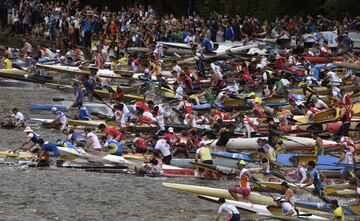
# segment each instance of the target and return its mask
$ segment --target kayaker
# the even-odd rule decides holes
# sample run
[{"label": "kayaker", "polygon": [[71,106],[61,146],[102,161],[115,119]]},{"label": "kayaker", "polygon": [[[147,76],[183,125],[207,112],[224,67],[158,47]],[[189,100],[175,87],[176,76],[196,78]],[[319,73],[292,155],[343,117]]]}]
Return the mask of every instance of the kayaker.
[{"label": "kayaker", "polygon": [[315,141],[314,149],[314,153],[316,156],[320,155],[324,155],[324,147],[322,139],[319,137],[318,133],[312,133],[312,137]]},{"label": "kayaker", "polygon": [[73,144],[77,147],[85,147],[86,145],[86,138],[79,132],[77,132],[73,129],[75,128],[70,128],[68,132],[67,132],[66,128],[63,132],[64,134],[67,133],[68,138],[71,142]]},{"label": "kayaker", "polygon": [[110,126],[106,126],[105,124],[100,124],[98,127],[98,132],[100,133],[104,133],[105,131],[105,136],[107,137],[111,137],[116,141],[118,142],[123,139],[123,135],[120,131],[115,128]]},{"label": "kayaker", "polygon": [[339,101],[338,102],[338,107],[340,108],[339,119],[340,120],[342,121],[342,124],[338,131],[335,133],[334,137],[336,138],[340,138],[343,136],[348,136],[349,126],[350,128],[351,123],[352,113],[351,109],[348,105],[344,105],[344,104],[341,100]]},{"label": "kayaker", "polygon": [[13,108],[12,111],[13,112],[12,117],[14,118],[13,125],[16,127],[21,127],[25,126],[25,122],[24,115],[17,109],[19,108]]},{"label": "kayaker", "polygon": [[[161,153],[162,157],[162,162],[165,164],[170,165],[170,162],[172,158],[172,156],[170,152],[170,148],[168,142],[164,139],[158,139],[155,146],[154,150],[154,154],[157,155],[160,153]],[[156,138],[157,138],[157,136],[153,137]]]},{"label": "kayaker", "polygon": [[38,142],[38,143],[41,148],[38,154],[38,164],[42,159],[44,156],[46,159],[50,157],[52,158],[56,158],[60,157],[60,154],[56,144],[54,143],[49,142],[45,142],[41,137]]},{"label": "kayaker", "polygon": [[81,88],[78,82],[74,82],[72,85],[74,89],[75,100],[73,104],[72,103],[71,108],[75,108],[80,107],[80,103],[81,105],[83,104],[83,100],[84,96]]},{"label": "kayaker", "polygon": [[345,221],[345,217],[341,206],[339,206],[339,204],[337,200],[336,199],[332,199],[334,200],[331,200],[331,206],[333,210],[333,220],[336,221]]},{"label": "kayaker", "polygon": [[281,184],[281,189],[284,193],[283,198],[288,202],[295,208],[296,199],[294,193],[292,189],[291,190],[289,184],[285,181],[284,180]]},{"label": "kayaker", "polygon": [[292,158],[291,161],[294,167],[296,167],[296,168],[287,172],[287,176],[290,176],[294,174],[296,175],[296,179],[297,183],[302,184],[307,180],[307,174],[304,167],[301,165],[298,158]]},{"label": "kayaker", "polygon": [[83,103],[80,103],[78,107],[78,115],[74,117],[76,118],[74,119],[87,121],[91,120],[90,114],[89,113],[86,107],[81,104]]},{"label": "kayaker", "polygon": [[[268,140],[260,138],[258,138],[257,141],[258,146],[264,150],[264,153],[267,158],[271,161],[276,161],[276,153],[273,147],[269,144]],[[274,137],[276,137],[275,135]]]},{"label": "kayaker", "polygon": [[51,111],[56,115],[56,117],[53,121],[52,123],[53,127],[59,127],[62,132],[67,126],[67,118],[63,112],[59,110],[55,107],[52,107]]},{"label": "kayaker", "polygon": [[30,146],[25,149],[28,150],[31,152],[35,152],[37,148],[34,146],[39,143],[39,139],[41,138],[39,134],[35,133],[31,128],[32,127],[27,126],[24,131],[24,132],[26,136],[24,143],[18,148],[14,150],[14,152],[20,149],[23,149],[26,145],[31,144]]},{"label": "kayaker", "polygon": [[321,182],[321,176],[320,172],[316,169],[315,168],[316,164],[315,161],[310,161],[307,163],[308,167],[309,179],[306,184],[300,187],[302,189],[304,189],[309,186],[314,185],[314,187],[313,194],[316,195],[320,196],[320,200],[321,199],[324,201],[328,200],[326,199],[325,199],[323,191],[323,186]]},{"label": "kayaker", "polygon": [[189,153],[188,149],[190,145],[190,138],[186,130],[183,130],[181,133],[181,135],[177,137],[177,140],[175,144],[174,145],[175,149],[172,153],[172,156],[175,157],[179,154],[183,154],[186,159],[190,158],[189,157]]},{"label": "kayaker", "polygon": [[183,96],[183,99],[176,108],[177,111],[180,112],[191,114],[193,110],[192,105],[188,100],[187,96]]},{"label": "kayaker", "polygon": [[340,179],[341,180],[345,180],[343,179],[350,180],[354,180],[353,176],[354,172],[353,168],[354,164],[354,156],[351,150],[349,150],[345,144],[341,144],[340,147],[340,153],[338,165],[339,163],[342,168],[340,171],[341,176]]},{"label": "kayaker", "polygon": [[101,138],[104,143],[104,148],[106,149],[107,147],[109,154],[118,156],[122,156],[123,150],[121,144],[114,139],[113,139],[111,135],[107,137],[105,136],[104,136]]},{"label": "kayaker", "polygon": [[275,200],[276,204],[281,207],[281,212],[283,216],[292,216],[296,215],[296,211],[293,205],[292,204],[281,197],[277,197]]},{"label": "kayaker", "polygon": [[240,214],[238,210],[233,204],[229,203],[226,202],[224,198],[219,198],[218,203],[222,205],[219,207],[218,212],[215,218],[215,221],[219,221],[221,216],[221,213],[224,212],[228,215],[227,219],[225,220],[230,221],[240,221]]},{"label": "kayaker", "polygon": [[230,139],[230,133],[228,129],[224,127],[220,129],[218,135],[218,139],[216,143],[216,147],[221,150],[225,149],[227,144]]},{"label": "kayaker", "polygon": [[313,95],[311,99],[313,104],[315,105],[313,106],[319,110],[324,110],[329,108],[327,104],[316,96],[317,95]]},{"label": "kayaker", "polygon": [[211,153],[211,149],[202,142],[200,144],[200,148],[197,148],[195,158],[195,162],[198,162],[200,160],[201,163],[208,164],[213,164]]},{"label": "kayaker", "polygon": [[88,98],[88,101],[91,102],[93,101],[93,96],[96,84],[96,78],[95,76],[98,70],[97,68],[90,68],[90,75],[86,75],[84,80],[83,83],[84,86],[86,90]]},{"label": "kayaker", "polygon": [[162,168],[162,164],[154,157],[150,159],[150,160],[146,158],[145,162],[144,160],[145,165],[140,167],[135,167],[135,170],[137,173],[145,175],[146,174],[151,174],[154,176],[159,176],[161,173]]},{"label": "kayaker", "polygon": [[168,133],[165,134],[163,138],[164,139],[166,140],[170,147],[173,147],[175,143],[176,143],[178,139],[178,135],[174,133],[174,131],[173,127],[169,127],[168,129]]},{"label": "kayaker", "polygon": [[261,168],[257,171],[257,173],[261,173],[265,175],[265,176],[270,174],[270,161],[266,153],[264,148],[261,147],[256,151],[260,154],[259,159],[259,163]]},{"label": "kayaker", "polygon": [[123,108],[124,106],[120,104],[114,106],[114,111],[115,119],[119,128],[121,129],[125,129],[127,127],[126,114],[124,112],[124,108]]},{"label": "kayaker", "polygon": [[237,201],[239,200],[239,198],[237,194],[242,194],[242,195],[245,200],[249,200],[249,198],[251,191],[250,184],[249,180],[250,180],[252,176],[249,171],[245,168],[246,164],[246,163],[244,160],[240,160],[238,163],[238,168],[240,172],[239,175],[239,185],[230,187],[228,190],[229,194]]},{"label": "kayaker", "polygon": [[139,132],[136,132],[135,135],[135,137],[133,141],[135,144],[137,154],[138,153],[144,154],[147,153],[148,145],[147,141],[141,136]]},{"label": "kayaker", "polygon": [[86,135],[87,141],[86,139],[86,144],[85,148],[86,150],[91,152],[92,151],[101,151],[102,149],[102,147],[99,140],[98,136],[94,133],[92,132],[90,128],[85,128],[84,131]]}]

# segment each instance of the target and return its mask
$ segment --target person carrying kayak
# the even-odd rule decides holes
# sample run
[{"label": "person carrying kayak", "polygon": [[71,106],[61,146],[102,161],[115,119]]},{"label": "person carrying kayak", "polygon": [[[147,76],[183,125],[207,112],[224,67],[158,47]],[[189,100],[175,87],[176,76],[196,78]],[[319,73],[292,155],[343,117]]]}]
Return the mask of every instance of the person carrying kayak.
[{"label": "person carrying kayak", "polygon": [[339,204],[337,200],[336,199],[332,199],[334,200],[331,200],[331,206],[333,210],[333,220],[336,221],[345,221],[345,217],[341,206],[339,206]]},{"label": "person carrying kayak", "polygon": [[121,144],[114,139],[113,139],[111,135],[109,136],[104,136],[103,135],[102,140],[104,143],[104,148],[107,148],[109,153],[109,154],[118,156],[122,156],[123,150]]},{"label": "person carrying kayak", "polygon": [[354,171],[352,167],[354,166],[354,156],[352,152],[347,146],[346,144],[341,144],[340,147],[340,155],[338,165],[339,163],[342,167],[342,169],[340,171],[340,180],[344,180],[344,179],[352,181],[351,180],[357,181],[356,180],[356,176],[354,175]]},{"label": "person carrying kayak", "polygon": [[322,139],[319,137],[318,133],[312,133],[312,137],[315,141],[314,149],[314,153],[316,156],[320,155],[324,155],[324,147]]},{"label": "person carrying kayak", "polygon": [[290,202],[285,200],[285,199],[281,197],[277,197],[275,200],[275,201],[280,208],[281,206],[281,212],[283,216],[292,216],[296,215],[296,211],[294,207]]},{"label": "person carrying kayak", "polygon": [[239,180],[239,185],[230,187],[228,190],[229,194],[237,201],[239,200],[239,198],[237,194],[242,194],[242,195],[245,200],[249,200],[249,198],[251,191],[250,184],[249,180],[253,177],[252,176],[249,171],[245,168],[246,163],[244,160],[240,160],[238,163],[238,168],[240,172],[239,175],[240,179]]},{"label": "person carrying kayak", "polygon": [[59,126],[61,131],[63,131],[67,126],[67,119],[64,113],[56,108],[57,107],[52,107],[51,111],[56,115],[56,117],[53,121],[52,123],[53,127],[55,127]]},{"label": "person carrying kayak", "polygon": [[215,218],[215,221],[219,221],[220,219],[221,213],[224,212],[228,215],[227,221],[240,221],[240,214],[238,210],[233,204],[229,203],[226,202],[224,198],[219,198],[218,203],[221,204],[221,205],[218,210],[217,214]]},{"label": "person carrying kayak", "polygon": [[54,143],[49,142],[45,142],[41,137],[38,141],[38,143],[41,149],[40,150],[38,154],[38,164],[37,164],[38,166],[40,162],[45,156],[45,159],[52,158],[56,158],[60,157],[60,154],[56,144]]}]

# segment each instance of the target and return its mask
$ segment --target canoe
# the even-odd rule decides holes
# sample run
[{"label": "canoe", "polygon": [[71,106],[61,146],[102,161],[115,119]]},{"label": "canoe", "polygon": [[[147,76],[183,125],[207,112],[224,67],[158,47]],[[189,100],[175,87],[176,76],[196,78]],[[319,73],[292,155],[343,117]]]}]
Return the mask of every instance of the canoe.
[{"label": "canoe", "polygon": [[18,158],[20,159],[25,158],[23,159],[27,158],[31,158],[37,155],[30,152],[23,152],[25,151],[20,152],[12,153],[14,152],[4,151],[0,151],[0,156],[3,156],[11,158]]},{"label": "canoe", "polygon": [[[323,212],[332,213],[333,209],[332,209],[330,204],[326,204],[310,202],[300,201],[296,201],[295,205],[299,208],[309,209]],[[360,204],[354,205],[349,205],[343,204],[345,205],[340,205],[342,208],[343,212],[345,216],[359,216],[360,214]]]},{"label": "canoe", "polygon": [[[307,150],[312,149],[315,144],[315,140],[311,138],[291,136],[282,136],[281,139],[286,147],[287,150]],[[258,138],[231,138],[228,143],[227,142],[226,148],[233,151],[252,150],[257,150],[259,147],[257,143]],[[328,148],[336,148],[340,145],[334,141],[328,140],[323,140],[324,147],[327,149]],[[216,140],[214,141],[210,140],[212,141],[205,141],[205,143],[211,143],[210,147],[216,147]],[[263,139],[267,139],[267,137],[258,137]]]},{"label": "canoe", "polygon": [[339,67],[347,68],[351,69],[360,70],[360,64],[351,63],[343,62],[335,61],[331,63]]},{"label": "canoe", "polygon": [[82,126],[97,127],[101,124],[105,124],[107,122],[103,120],[79,120],[69,119],[68,122],[69,125],[78,126]]},{"label": "canoe", "polygon": [[[281,207],[275,206],[269,206],[257,204],[246,202],[230,200],[225,200],[226,202],[231,204],[240,209],[248,211],[253,212],[259,215],[273,218],[274,219],[285,220],[289,221],[306,220],[327,220],[329,219],[323,217],[299,211],[299,214],[296,216],[282,216],[281,211]],[[201,195],[200,194],[198,198],[213,202],[218,202],[219,198],[217,197],[212,197]]]},{"label": "canoe", "polygon": [[[169,183],[163,182],[162,184],[166,187],[170,188],[171,189],[182,191],[199,195],[203,195],[212,197],[216,197],[220,198],[222,197],[226,199],[230,199],[232,200],[233,198],[229,193],[227,189],[223,189],[213,188],[201,186],[190,185],[173,183]],[[273,198],[253,192],[251,192],[249,197],[249,201],[255,204],[268,205],[275,205]],[[242,198],[242,194],[238,194],[238,198]]]},{"label": "canoe", "polygon": [[22,81],[37,83],[39,83],[43,84],[47,82],[54,82],[54,80],[53,78],[49,76],[45,76],[33,75],[32,73],[22,70],[20,70],[16,68],[11,68],[13,69],[0,69],[0,77],[8,79],[10,79]]},{"label": "canoe", "polygon": [[350,189],[342,189],[327,187],[325,187],[324,190],[327,196],[332,196],[343,197],[347,197],[354,198],[358,196],[356,192],[356,190]]},{"label": "canoe", "polygon": [[343,61],[343,57],[337,56],[339,57],[328,57],[312,56],[304,56],[304,60],[312,63],[324,64],[325,63],[332,63],[334,61]]}]

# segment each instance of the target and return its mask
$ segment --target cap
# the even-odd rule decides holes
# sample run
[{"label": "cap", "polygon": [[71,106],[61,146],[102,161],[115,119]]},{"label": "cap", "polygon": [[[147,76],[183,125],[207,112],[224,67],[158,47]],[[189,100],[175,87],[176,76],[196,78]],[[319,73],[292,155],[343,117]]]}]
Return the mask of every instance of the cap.
[{"label": "cap", "polygon": [[245,166],[246,164],[247,163],[243,160],[240,160],[238,163],[238,165],[241,165]]},{"label": "cap", "polygon": [[24,133],[30,132],[34,132],[33,131],[30,126],[27,126],[24,131]]},{"label": "cap", "polygon": [[168,130],[168,132],[173,133],[174,131],[173,127],[169,127]]},{"label": "cap", "polygon": [[59,110],[55,107],[53,107],[52,106],[51,111],[54,111],[52,112]]}]

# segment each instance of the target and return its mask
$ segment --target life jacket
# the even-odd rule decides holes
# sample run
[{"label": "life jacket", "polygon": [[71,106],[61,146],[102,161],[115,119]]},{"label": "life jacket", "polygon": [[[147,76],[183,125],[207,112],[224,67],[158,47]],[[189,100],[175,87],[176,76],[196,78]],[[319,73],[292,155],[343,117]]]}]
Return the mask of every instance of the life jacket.
[{"label": "life jacket", "polygon": [[122,146],[117,142],[111,139],[112,140],[108,141],[108,147],[110,147],[109,149],[109,153],[112,155],[122,156]]},{"label": "life jacket", "polygon": [[201,162],[208,161],[212,160],[211,153],[210,149],[206,147],[201,147],[199,150],[200,154],[200,158]]},{"label": "life jacket", "polygon": [[139,121],[142,123],[144,122],[147,123],[154,124],[155,123],[154,120],[146,116],[143,115],[141,116]]},{"label": "life jacket", "polygon": [[247,116],[244,120],[244,123],[250,126],[251,130],[251,132],[253,132],[257,131],[257,128],[254,124],[252,120],[248,117]]},{"label": "life jacket", "polygon": [[192,105],[189,101],[185,100],[184,102],[183,100],[183,107],[186,113],[192,113],[192,109],[193,111],[192,106]]},{"label": "life jacket", "polygon": [[136,143],[137,147],[142,148],[140,149],[145,149],[146,151],[147,147],[147,143],[145,139],[141,137],[139,137],[136,139]]},{"label": "life jacket", "polygon": [[188,147],[190,142],[190,137],[186,136],[179,136],[178,139],[178,143],[177,141],[176,145],[181,146]]}]

